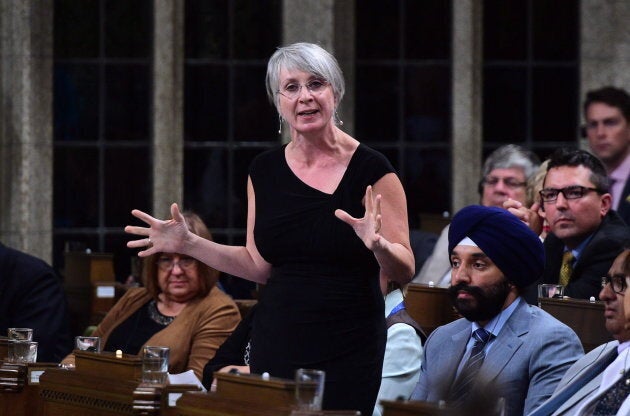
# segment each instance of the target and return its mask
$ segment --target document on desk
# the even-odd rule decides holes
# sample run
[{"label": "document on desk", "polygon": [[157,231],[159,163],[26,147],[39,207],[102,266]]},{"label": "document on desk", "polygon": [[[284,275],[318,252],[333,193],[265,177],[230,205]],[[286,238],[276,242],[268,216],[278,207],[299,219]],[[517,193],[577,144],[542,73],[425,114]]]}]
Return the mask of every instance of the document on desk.
[{"label": "document on desk", "polygon": [[[168,374],[168,378],[169,384],[174,385],[194,385],[199,387],[203,393],[207,391],[200,381],[195,375],[193,370],[189,370],[183,373],[175,374]],[[183,393],[169,393],[168,403],[172,407],[176,405],[176,401],[181,397]]]}]

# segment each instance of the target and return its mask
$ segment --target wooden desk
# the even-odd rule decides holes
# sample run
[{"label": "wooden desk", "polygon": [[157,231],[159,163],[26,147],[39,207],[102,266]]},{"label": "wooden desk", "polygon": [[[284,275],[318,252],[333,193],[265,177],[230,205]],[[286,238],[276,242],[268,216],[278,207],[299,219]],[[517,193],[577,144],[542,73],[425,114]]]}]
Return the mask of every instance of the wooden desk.
[{"label": "wooden desk", "polygon": [[98,353],[75,351],[76,361],[76,370],[55,369],[44,372],[40,378],[40,390],[43,403],[43,415],[56,416],[75,416],[151,415],[174,416],[174,406],[169,406],[171,394],[179,394],[185,391],[198,390],[196,386],[147,385],[140,382],[141,362],[137,356],[127,355],[117,359],[112,353]]},{"label": "wooden desk", "polygon": [[[177,402],[176,409],[177,416],[240,416],[244,415],[253,416],[289,416],[294,403],[295,382],[291,380],[272,377],[265,381],[260,375],[215,373],[217,381],[217,393],[185,392]],[[338,411],[331,410],[315,413],[322,416],[357,416],[360,412],[344,410]]]},{"label": "wooden desk", "polygon": [[40,396],[39,375],[44,371],[51,368],[57,367],[57,364],[36,363],[28,364],[20,364],[4,362],[0,362],[0,415],[7,416],[24,416],[39,415],[43,414],[43,402]]},{"label": "wooden desk", "polygon": [[431,287],[425,284],[412,283],[407,286],[407,291],[405,299],[405,304],[408,312],[411,316],[423,329],[427,336],[437,327],[453,321],[460,317],[453,308],[448,295],[447,288]]},{"label": "wooden desk", "polygon": [[574,330],[580,339],[586,353],[598,346],[613,339],[610,333],[606,330],[604,314],[605,304],[600,301],[591,302],[587,300],[566,298],[562,299],[548,298],[539,298],[541,308]]},{"label": "wooden desk", "polygon": [[113,254],[103,253],[88,253],[77,251],[64,252],[65,265],[64,270],[64,289],[68,303],[71,330],[74,335],[82,334],[87,327],[98,322],[117,300],[115,286],[116,288],[115,276],[113,264]]},{"label": "wooden desk", "polygon": [[176,412],[176,416],[235,416],[239,415],[258,416],[276,416],[289,415],[290,411],[286,409],[270,408],[264,407],[257,403],[252,403],[242,399],[236,400],[222,397],[215,393],[187,392],[177,401]]}]

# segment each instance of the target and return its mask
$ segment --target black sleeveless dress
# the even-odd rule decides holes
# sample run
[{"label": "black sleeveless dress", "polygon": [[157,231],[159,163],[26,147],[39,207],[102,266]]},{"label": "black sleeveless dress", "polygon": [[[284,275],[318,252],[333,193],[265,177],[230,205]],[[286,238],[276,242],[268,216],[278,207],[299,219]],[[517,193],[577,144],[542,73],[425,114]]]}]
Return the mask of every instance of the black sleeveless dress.
[{"label": "black sleeveless dress", "polygon": [[359,409],[363,415],[371,415],[380,385],[386,335],[383,298],[379,286],[379,266],[372,252],[368,250],[350,226],[335,217],[334,212],[339,207],[355,217],[363,217],[365,210],[362,201],[366,188],[394,169],[383,155],[363,145],[357,148],[337,189],[333,194],[326,194],[303,183],[290,169],[285,158],[285,145],[262,153],[253,160],[249,172],[255,193],[256,208],[255,241],[260,254],[272,265],[271,275],[263,290],[252,328],[250,364],[253,373],[269,372],[271,376],[293,378],[296,368],[315,368],[327,372],[323,409]]}]

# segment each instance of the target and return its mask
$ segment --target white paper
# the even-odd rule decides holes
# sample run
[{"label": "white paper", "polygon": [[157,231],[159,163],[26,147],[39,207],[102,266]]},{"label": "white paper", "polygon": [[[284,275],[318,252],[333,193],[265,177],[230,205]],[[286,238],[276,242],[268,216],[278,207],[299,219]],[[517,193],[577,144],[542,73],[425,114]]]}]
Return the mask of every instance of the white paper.
[{"label": "white paper", "polygon": [[[200,381],[196,376],[193,370],[189,370],[183,373],[175,374],[168,374],[168,380],[169,384],[174,385],[195,385],[199,387],[204,393],[206,390]],[[169,393],[168,402],[170,407],[174,407],[176,405],[176,401],[182,396],[182,393]]]},{"label": "white paper", "polygon": [[39,377],[43,374],[45,370],[32,370],[30,376],[30,384],[39,384]]}]

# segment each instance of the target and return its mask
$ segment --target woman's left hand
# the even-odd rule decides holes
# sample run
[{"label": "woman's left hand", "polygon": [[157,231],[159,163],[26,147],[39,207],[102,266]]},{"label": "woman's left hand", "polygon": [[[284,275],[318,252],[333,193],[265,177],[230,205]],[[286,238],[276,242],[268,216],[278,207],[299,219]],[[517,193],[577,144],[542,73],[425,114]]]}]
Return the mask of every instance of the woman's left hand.
[{"label": "woman's left hand", "polygon": [[381,194],[373,195],[372,186],[367,186],[364,199],[365,213],[363,218],[355,218],[342,209],[335,210],[335,216],[352,227],[357,235],[364,243],[367,248],[373,251],[380,248],[381,238],[380,230],[382,222],[381,213]]}]

